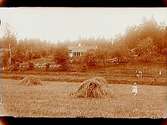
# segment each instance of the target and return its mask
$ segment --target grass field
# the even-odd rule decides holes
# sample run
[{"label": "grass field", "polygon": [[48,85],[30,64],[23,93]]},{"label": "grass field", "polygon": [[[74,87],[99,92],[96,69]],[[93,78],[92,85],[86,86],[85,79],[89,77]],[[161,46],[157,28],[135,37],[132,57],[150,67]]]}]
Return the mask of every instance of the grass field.
[{"label": "grass field", "polygon": [[[23,78],[27,75],[33,75],[40,76],[40,79],[46,81],[52,81],[71,82],[81,82],[92,77],[97,76],[103,77],[111,84],[131,84],[134,82],[140,82],[140,84],[149,85],[167,85],[167,66],[164,64],[144,64],[140,65],[128,64],[119,64],[121,65],[108,66],[110,67],[102,68],[97,69],[99,68],[92,69],[88,71],[84,72],[48,72],[42,71],[44,72],[36,71],[29,71],[21,72],[17,71],[13,72],[6,72],[0,73],[1,78],[8,79],[14,79],[19,80]],[[136,70],[141,70],[143,73],[143,78],[139,80],[136,76]],[[160,70],[162,73],[162,75],[160,77],[159,72]]]},{"label": "grass field", "polygon": [[140,85],[139,86],[139,92],[137,96],[133,96],[131,93],[131,85],[125,84],[127,85],[119,84],[109,84],[108,87],[109,93],[110,91],[113,97],[101,98],[77,98],[69,96],[70,93],[76,91],[80,84],[78,83],[72,82],[44,81],[44,85],[40,86],[28,86],[20,85],[18,80],[4,79],[0,79],[1,87],[3,95],[3,109],[1,113],[5,115],[12,115],[22,117],[22,116],[37,117],[46,117],[44,116],[53,117],[105,117],[120,118],[131,117],[129,118],[136,117],[141,117],[156,118],[167,117],[167,86]]}]

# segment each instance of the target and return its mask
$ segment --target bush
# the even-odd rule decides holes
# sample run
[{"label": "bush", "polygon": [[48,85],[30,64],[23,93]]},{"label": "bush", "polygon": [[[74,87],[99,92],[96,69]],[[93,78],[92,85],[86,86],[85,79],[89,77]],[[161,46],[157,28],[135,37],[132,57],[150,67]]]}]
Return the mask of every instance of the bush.
[{"label": "bush", "polygon": [[31,62],[29,62],[28,65],[29,69],[28,67],[29,70],[34,70],[34,64]]},{"label": "bush", "polygon": [[88,52],[85,54],[84,61],[83,60],[84,64],[86,64],[89,68],[94,67],[98,66],[97,65],[97,61],[96,58],[95,53],[91,52]]},{"label": "bush", "polygon": [[60,47],[57,48],[55,54],[54,55],[54,59],[55,63],[61,65],[59,68],[60,71],[67,71],[69,67],[69,60],[68,49],[65,47],[60,46]]}]

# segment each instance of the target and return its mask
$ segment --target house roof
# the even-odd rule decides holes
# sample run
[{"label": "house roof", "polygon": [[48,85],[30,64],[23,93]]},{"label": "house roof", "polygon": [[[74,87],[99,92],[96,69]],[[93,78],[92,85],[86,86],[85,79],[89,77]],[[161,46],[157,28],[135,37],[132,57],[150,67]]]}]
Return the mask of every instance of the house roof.
[{"label": "house roof", "polygon": [[84,52],[87,51],[87,48],[83,47],[70,47],[67,49],[74,51]]},{"label": "house roof", "polygon": [[86,51],[91,49],[95,49],[95,47],[91,46],[87,47],[89,46],[69,46],[68,49],[76,52],[86,52]]}]

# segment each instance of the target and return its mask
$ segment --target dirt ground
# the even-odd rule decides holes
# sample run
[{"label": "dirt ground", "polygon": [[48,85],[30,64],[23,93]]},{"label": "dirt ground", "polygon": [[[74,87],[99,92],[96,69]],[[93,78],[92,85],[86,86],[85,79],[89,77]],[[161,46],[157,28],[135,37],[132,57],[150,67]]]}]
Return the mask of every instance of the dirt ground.
[{"label": "dirt ground", "polygon": [[146,118],[144,117],[151,118],[167,118],[167,86],[140,85],[138,86],[139,92],[137,96],[133,96],[131,93],[131,85],[127,84],[123,85],[123,84],[108,84],[108,90],[112,95],[112,97],[102,98],[78,98],[72,97],[68,94],[77,90],[80,85],[79,83],[72,82],[44,81],[44,85],[40,86],[30,86],[20,85],[18,80],[4,79],[0,79],[1,87],[3,95],[2,96],[3,101],[3,105],[0,106],[1,112],[0,114],[7,115],[22,117],[22,116],[27,117],[99,117],[122,118]]}]

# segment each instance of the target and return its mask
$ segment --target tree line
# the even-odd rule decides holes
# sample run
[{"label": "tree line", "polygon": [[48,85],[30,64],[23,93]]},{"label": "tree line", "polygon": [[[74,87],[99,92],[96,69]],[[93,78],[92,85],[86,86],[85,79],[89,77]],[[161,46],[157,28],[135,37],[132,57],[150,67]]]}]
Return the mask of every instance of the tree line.
[{"label": "tree line", "polygon": [[[127,63],[131,62],[138,63],[148,63],[165,62],[167,57],[167,26],[164,24],[159,24],[153,19],[145,20],[142,24],[138,25],[132,26],[128,28],[125,34],[117,36],[117,38],[113,39],[98,38],[80,39],[76,42],[77,41],[66,41],[62,42],[52,43],[38,39],[27,39],[17,40],[16,35],[8,30],[4,36],[0,40],[0,48],[4,48],[9,49],[10,45],[11,53],[11,65],[15,65],[17,63],[21,63],[25,62],[44,57],[51,57],[56,64],[62,65],[62,70],[68,70],[70,62],[70,58],[68,52],[68,46],[80,44],[86,46],[94,46],[95,50],[86,52],[83,56],[79,57],[76,61],[76,64],[78,64],[85,68],[101,66],[107,66],[110,61],[114,63]],[[4,66],[8,66],[9,58],[10,56],[8,51],[4,51],[2,61]]]}]

